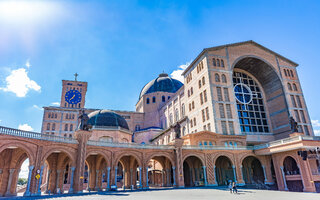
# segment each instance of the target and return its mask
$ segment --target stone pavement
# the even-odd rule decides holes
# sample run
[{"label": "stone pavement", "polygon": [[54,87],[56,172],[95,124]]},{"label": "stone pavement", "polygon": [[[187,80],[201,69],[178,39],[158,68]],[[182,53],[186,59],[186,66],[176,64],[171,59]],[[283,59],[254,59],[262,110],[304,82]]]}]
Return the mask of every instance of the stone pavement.
[{"label": "stone pavement", "polygon": [[[188,199],[195,200],[211,200],[215,199],[220,200],[320,200],[320,193],[305,193],[289,192],[275,191],[265,190],[243,189],[239,189],[238,194],[231,194],[227,189],[223,188],[216,188],[212,189],[204,188],[194,188],[190,189],[185,189],[163,190],[149,190],[145,191],[123,192],[95,193],[90,193],[92,194],[85,193],[82,195],[78,195],[50,196],[51,197],[46,196],[29,198],[10,198],[13,199],[39,199],[62,200],[99,200],[103,199],[112,200],[184,200]],[[5,198],[0,198],[1,200]]]}]

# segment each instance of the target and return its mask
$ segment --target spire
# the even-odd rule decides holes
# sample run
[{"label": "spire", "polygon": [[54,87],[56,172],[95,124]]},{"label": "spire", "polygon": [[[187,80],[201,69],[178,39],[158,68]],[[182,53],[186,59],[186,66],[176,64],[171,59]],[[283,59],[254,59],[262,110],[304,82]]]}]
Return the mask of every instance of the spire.
[{"label": "spire", "polygon": [[75,77],[75,81],[77,81],[77,78],[79,74],[75,73],[74,75]]}]

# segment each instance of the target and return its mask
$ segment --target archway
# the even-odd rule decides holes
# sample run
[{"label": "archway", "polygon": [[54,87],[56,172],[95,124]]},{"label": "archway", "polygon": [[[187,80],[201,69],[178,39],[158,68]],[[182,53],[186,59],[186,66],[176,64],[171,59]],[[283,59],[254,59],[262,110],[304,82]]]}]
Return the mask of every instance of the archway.
[{"label": "archway", "polygon": [[253,156],[249,156],[245,158],[242,163],[242,171],[243,177],[245,184],[264,184],[264,178],[265,180],[263,169],[261,164],[259,160]]},{"label": "archway", "polygon": [[[21,170],[22,165],[25,161],[29,161],[30,158],[28,152],[24,149],[20,147],[12,146],[5,148],[0,154],[0,196],[16,196],[18,192],[19,193],[25,193],[25,192],[29,183],[30,186],[30,181],[29,179],[33,168],[31,169],[31,173],[27,166],[31,164],[31,163],[27,164],[26,173],[25,177],[26,176],[27,177],[24,184],[19,186],[18,183],[19,174]],[[27,192],[28,196],[31,192]]]},{"label": "archway", "polygon": [[286,182],[288,190],[291,191],[302,192],[303,190],[303,184],[302,182],[299,168],[295,159],[290,156],[288,156],[284,159],[283,164],[283,170],[286,177]]},{"label": "archway", "polygon": [[114,181],[117,188],[128,189],[133,189],[142,188],[142,169],[136,157],[132,155],[126,155],[121,157],[116,165],[115,174],[115,179]]},{"label": "archway", "polygon": [[[108,167],[106,158],[102,155],[97,153],[90,153],[92,154],[88,155],[85,161],[85,166],[84,179],[85,185],[84,183],[83,188],[84,190],[93,191],[101,191],[104,189],[109,189],[108,180],[108,174],[110,171],[108,172]],[[110,179],[110,174],[109,177]]]},{"label": "archway", "polygon": [[49,154],[45,160],[44,165],[44,169],[43,173],[44,179],[42,179],[42,182],[45,183],[46,188],[40,188],[47,193],[53,193],[60,194],[68,192],[70,188],[71,176],[72,164],[72,160],[68,154],[62,151],[57,150]]},{"label": "archway", "polygon": [[235,181],[235,178],[233,166],[231,161],[228,157],[224,156],[219,156],[216,161],[215,163],[216,169],[215,167],[216,173],[216,183],[219,185],[228,185],[229,182],[234,181]]},{"label": "archway", "polygon": [[190,156],[186,158],[183,163],[184,181],[185,187],[204,186],[205,184],[205,182],[204,177],[205,179],[204,172],[205,174],[203,167],[204,166],[202,162],[198,157],[194,156]]},{"label": "archway", "polygon": [[149,187],[157,188],[160,187],[169,187],[173,186],[173,175],[172,162],[165,156],[153,156],[148,162],[148,183]]}]

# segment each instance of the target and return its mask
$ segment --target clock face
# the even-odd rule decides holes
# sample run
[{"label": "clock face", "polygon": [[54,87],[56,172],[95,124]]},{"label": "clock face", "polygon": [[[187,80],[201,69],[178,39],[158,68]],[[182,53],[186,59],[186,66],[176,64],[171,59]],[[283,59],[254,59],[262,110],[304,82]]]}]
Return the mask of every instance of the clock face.
[{"label": "clock face", "polygon": [[65,95],[65,100],[70,104],[76,104],[80,102],[82,97],[81,93],[77,90],[69,90]]}]

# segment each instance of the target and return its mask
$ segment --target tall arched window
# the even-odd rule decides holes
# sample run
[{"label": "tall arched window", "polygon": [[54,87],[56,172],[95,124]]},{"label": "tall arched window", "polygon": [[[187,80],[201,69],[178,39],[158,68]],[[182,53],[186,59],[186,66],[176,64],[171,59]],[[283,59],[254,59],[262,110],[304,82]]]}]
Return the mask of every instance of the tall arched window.
[{"label": "tall arched window", "polygon": [[66,119],[69,119],[69,114],[66,114]]},{"label": "tall arched window", "polygon": [[55,118],[57,118],[57,114],[55,114]]},{"label": "tall arched window", "polygon": [[291,84],[289,83],[287,83],[288,90],[291,91],[292,89]]},{"label": "tall arched window", "polygon": [[224,67],[224,60],[221,60],[221,67]]},{"label": "tall arched window", "polygon": [[294,76],[292,69],[291,71],[290,69],[290,73],[293,78]]},{"label": "tall arched window", "polygon": [[156,101],[156,97],[154,95],[152,98],[152,102],[155,103]]},{"label": "tall arched window", "polygon": [[201,80],[199,80],[199,88],[201,88]]},{"label": "tall arched window", "polygon": [[202,77],[202,85],[205,85],[205,77]]},{"label": "tall arched window", "polygon": [[146,100],[147,105],[148,104],[150,103],[150,99],[148,97]]},{"label": "tall arched window", "polygon": [[52,129],[54,132],[55,128],[55,123],[53,123],[52,125]]},{"label": "tall arched window", "polygon": [[219,74],[216,73],[215,76],[215,82],[220,82],[220,78]]},{"label": "tall arched window", "polygon": [[162,102],[165,102],[165,96],[162,96]]},{"label": "tall arched window", "polygon": [[73,131],[73,124],[70,124],[70,129],[68,130]]},{"label": "tall arched window", "polygon": [[225,75],[223,73],[221,77],[222,83],[227,83],[227,80]]},{"label": "tall arched window", "polygon": [[176,123],[179,119],[179,112],[177,108],[175,110],[175,121]]},{"label": "tall arched window", "polygon": [[51,113],[48,113],[48,118],[51,118]]},{"label": "tall arched window", "polygon": [[295,83],[293,83],[293,90],[296,91],[297,91],[297,87]]},{"label": "tall arched window", "polygon": [[50,123],[48,123],[47,126],[47,130],[50,130]]},{"label": "tall arched window", "polygon": [[173,117],[171,112],[169,115],[169,121],[170,125],[173,124]]},{"label": "tall arched window", "polygon": [[65,128],[64,131],[68,131],[68,124],[65,124]]},{"label": "tall arched window", "polygon": [[241,131],[243,133],[251,133],[249,132],[259,133],[270,132],[269,129],[266,113],[264,102],[264,98],[262,90],[259,84],[249,75],[245,73],[241,72],[233,72],[234,88],[234,93],[236,98],[238,114],[240,123]]},{"label": "tall arched window", "polygon": [[181,109],[181,113],[183,118],[185,115],[185,104],[182,104]]},{"label": "tall arched window", "polygon": [[216,60],[217,59],[213,58],[213,66],[216,66]]},{"label": "tall arched window", "polygon": [[220,61],[221,60],[217,59],[217,66],[220,67]]}]

